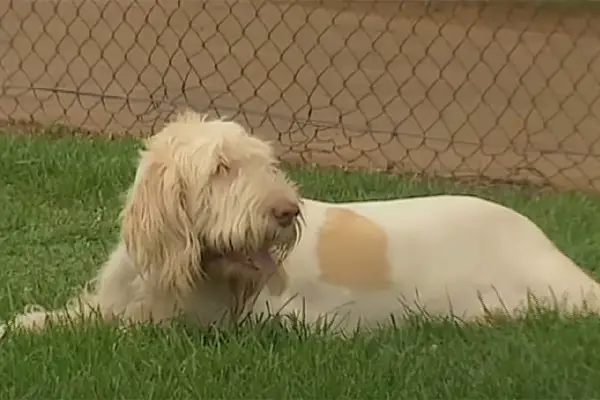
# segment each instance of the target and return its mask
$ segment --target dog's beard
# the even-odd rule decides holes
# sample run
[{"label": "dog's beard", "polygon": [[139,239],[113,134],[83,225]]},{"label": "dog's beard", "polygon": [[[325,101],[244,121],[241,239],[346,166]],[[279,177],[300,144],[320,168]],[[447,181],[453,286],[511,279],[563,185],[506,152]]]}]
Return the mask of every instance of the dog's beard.
[{"label": "dog's beard", "polygon": [[299,241],[300,225],[296,224],[292,229],[283,230],[260,243],[251,244],[245,249],[231,249],[203,252],[202,259],[204,279],[225,285],[232,296],[232,311],[236,315],[244,310],[248,302],[252,303],[265,284],[273,277],[277,276],[284,260]]},{"label": "dog's beard", "polygon": [[277,273],[278,264],[274,257],[268,249],[248,252],[233,251],[222,254],[215,255],[213,252],[205,262],[203,272],[206,280],[227,287],[231,295],[231,305],[233,313],[236,315],[243,310],[247,302],[259,293],[264,284],[269,280],[269,278]]}]

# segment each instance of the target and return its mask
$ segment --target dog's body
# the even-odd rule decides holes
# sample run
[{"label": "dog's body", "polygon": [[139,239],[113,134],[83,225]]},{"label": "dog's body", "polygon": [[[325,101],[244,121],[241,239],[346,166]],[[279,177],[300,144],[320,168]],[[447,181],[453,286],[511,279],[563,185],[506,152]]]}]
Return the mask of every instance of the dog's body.
[{"label": "dog's body", "polygon": [[509,311],[527,303],[528,294],[541,298],[555,295],[562,310],[571,311],[586,304],[597,312],[600,286],[560,252],[534,223],[514,211],[494,203],[468,196],[437,196],[399,200],[330,204],[307,199],[302,202],[295,186],[279,167],[270,145],[248,134],[239,124],[221,120],[211,121],[190,111],[179,116],[147,141],[121,214],[121,230],[118,244],[96,275],[93,286],[76,297],[65,309],[32,311],[17,315],[11,325],[21,328],[40,329],[49,321],[61,323],[92,315],[95,309],[103,319],[133,322],[165,322],[182,315],[202,326],[234,321],[247,312],[292,313],[310,323],[329,316],[345,330],[354,330],[359,324],[371,326],[389,322],[391,314],[401,317],[409,310],[436,315],[452,315],[469,319],[484,317],[488,311]]},{"label": "dog's body", "polygon": [[391,313],[401,317],[408,310],[440,316],[452,315],[467,320],[483,318],[493,311],[510,312],[526,305],[531,296],[552,301],[546,305],[570,312],[582,307],[585,301],[590,309],[597,311],[600,304],[600,286],[559,250],[531,220],[508,208],[476,197],[442,195],[396,200],[334,204],[305,199],[302,211],[306,224],[300,241],[283,264],[288,286],[280,293],[264,290],[254,307],[256,311],[272,310],[293,313],[311,322],[326,314],[337,313],[333,323],[346,330],[353,330],[357,325],[370,326],[389,323]]}]

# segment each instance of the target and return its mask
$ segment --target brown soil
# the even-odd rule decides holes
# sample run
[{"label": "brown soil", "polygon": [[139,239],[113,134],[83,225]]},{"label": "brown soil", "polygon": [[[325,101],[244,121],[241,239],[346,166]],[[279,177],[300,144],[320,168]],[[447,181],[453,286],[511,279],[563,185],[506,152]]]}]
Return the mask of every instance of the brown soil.
[{"label": "brown soil", "polygon": [[146,134],[157,129],[174,110],[187,106],[234,116],[258,135],[277,142],[280,154],[286,161],[430,173],[463,177],[484,177],[495,180],[528,180],[538,183],[550,182],[561,187],[600,188],[599,134],[600,18],[593,13],[574,9],[535,11],[531,6],[500,5],[476,6],[444,1],[430,8],[419,2],[384,2],[225,0],[196,1],[66,0],[58,2],[9,1],[0,5],[0,120],[37,121],[33,124],[19,122],[20,129],[37,129],[45,123],[59,123],[109,135]]}]

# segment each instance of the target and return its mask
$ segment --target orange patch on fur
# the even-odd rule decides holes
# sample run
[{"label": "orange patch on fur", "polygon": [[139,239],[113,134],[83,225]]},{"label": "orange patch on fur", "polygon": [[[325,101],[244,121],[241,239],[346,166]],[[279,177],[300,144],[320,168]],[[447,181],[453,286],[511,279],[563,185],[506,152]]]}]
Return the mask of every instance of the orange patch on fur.
[{"label": "orange patch on fur", "polygon": [[330,284],[360,290],[379,290],[391,287],[390,271],[391,267],[388,260],[388,241],[386,233],[375,223],[351,210],[339,208],[333,208],[327,211],[326,219],[319,235],[317,247],[317,253],[322,280]]}]

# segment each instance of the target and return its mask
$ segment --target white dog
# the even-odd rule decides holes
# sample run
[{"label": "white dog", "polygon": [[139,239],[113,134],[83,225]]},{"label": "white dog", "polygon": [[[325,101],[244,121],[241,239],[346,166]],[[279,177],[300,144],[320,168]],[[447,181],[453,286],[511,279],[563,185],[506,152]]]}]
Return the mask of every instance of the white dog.
[{"label": "white dog", "polygon": [[506,207],[470,196],[436,196],[398,200],[331,204],[307,199],[300,201],[295,187],[278,168],[269,145],[247,134],[240,125],[222,120],[209,121],[194,113],[185,113],[148,141],[123,211],[121,241],[99,273],[93,288],[63,310],[32,312],[18,315],[12,324],[29,329],[44,327],[46,321],[62,322],[73,317],[87,316],[96,308],[103,318],[143,322],[167,321],[181,314],[203,326],[236,319],[245,312],[294,314],[310,323],[330,318],[344,331],[391,322],[391,314],[401,317],[412,311],[475,320],[500,312],[513,316],[533,299],[572,313],[586,307],[599,311],[600,286],[552,244],[534,222]]},{"label": "white dog", "polygon": [[471,196],[435,196],[397,200],[333,204],[304,199],[302,210],[306,225],[299,243],[284,262],[287,286],[278,296],[265,290],[256,302],[255,310],[281,310],[312,321],[335,316],[330,322],[345,331],[354,330],[358,325],[369,327],[391,323],[390,315],[402,316],[414,312],[437,316],[456,316],[464,321],[483,320],[498,313],[508,316],[521,312],[535,300],[537,307],[546,306],[566,312],[599,311],[600,285],[562,253],[531,220],[504,206]]},{"label": "white dog", "polygon": [[26,312],[16,316],[11,325],[27,329],[40,329],[49,321],[60,323],[81,320],[96,312],[103,318],[131,322],[163,322],[182,315],[202,326],[235,320],[267,280],[277,287],[279,272],[276,267],[296,243],[300,232],[299,219],[299,199],[296,187],[279,168],[271,147],[266,143],[249,135],[238,123],[222,120],[209,120],[193,111],[178,116],[161,131],[149,139],[141,155],[134,183],[129,191],[121,217],[122,221],[120,242],[97,274],[91,289],[85,291],[62,310]]}]

